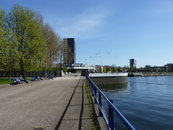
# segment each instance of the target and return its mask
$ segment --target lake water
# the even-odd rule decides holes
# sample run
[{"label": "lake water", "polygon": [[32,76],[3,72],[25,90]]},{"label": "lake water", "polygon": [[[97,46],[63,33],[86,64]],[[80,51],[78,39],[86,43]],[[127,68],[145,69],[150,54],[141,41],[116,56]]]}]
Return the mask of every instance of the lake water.
[{"label": "lake water", "polygon": [[[128,78],[128,84],[123,86],[119,86],[111,87],[111,89],[103,89],[107,96],[112,99],[115,105],[126,118],[133,124],[136,129],[143,130],[173,130],[173,76],[160,76],[156,77],[136,77]],[[115,121],[116,123],[116,118]]]}]

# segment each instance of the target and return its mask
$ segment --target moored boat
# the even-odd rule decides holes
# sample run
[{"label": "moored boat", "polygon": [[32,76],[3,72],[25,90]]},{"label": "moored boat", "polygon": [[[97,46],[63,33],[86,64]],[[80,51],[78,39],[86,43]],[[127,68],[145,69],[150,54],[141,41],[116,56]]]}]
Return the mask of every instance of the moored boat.
[{"label": "moored boat", "polygon": [[109,86],[114,86],[118,84],[127,84],[128,80],[127,79],[128,73],[90,73],[89,76],[97,85],[102,86],[106,86],[104,87]]}]

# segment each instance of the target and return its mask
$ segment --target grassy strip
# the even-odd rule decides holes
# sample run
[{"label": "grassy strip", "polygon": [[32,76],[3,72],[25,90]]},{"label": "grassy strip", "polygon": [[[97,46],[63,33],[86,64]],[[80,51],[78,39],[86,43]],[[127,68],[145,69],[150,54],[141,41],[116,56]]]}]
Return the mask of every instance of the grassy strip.
[{"label": "grassy strip", "polygon": [[93,104],[91,93],[89,89],[87,81],[85,79],[85,86],[84,84],[85,88],[87,97],[89,105],[90,110],[89,115],[90,113],[90,117],[92,120],[92,130],[99,130],[100,129],[98,124],[97,117],[94,106],[94,102]]},{"label": "grassy strip", "polygon": [[10,79],[0,79],[0,85],[6,84],[10,84],[11,83]]},{"label": "grassy strip", "polygon": [[[12,78],[10,82],[10,78],[5,78],[7,79],[0,79],[0,85],[7,84],[8,84],[12,83],[13,79]],[[28,77],[25,79],[30,81],[32,78],[30,77]]]}]

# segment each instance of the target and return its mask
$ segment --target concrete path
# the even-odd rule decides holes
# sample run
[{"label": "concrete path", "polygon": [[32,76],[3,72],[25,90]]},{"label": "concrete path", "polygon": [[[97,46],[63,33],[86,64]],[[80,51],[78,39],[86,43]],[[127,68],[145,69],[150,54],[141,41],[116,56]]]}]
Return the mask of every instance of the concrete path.
[{"label": "concrete path", "polygon": [[89,108],[88,103],[87,96],[85,92],[84,83],[84,79],[83,79],[81,80],[80,81],[78,87],[77,85],[75,92],[74,90],[74,95],[72,97],[68,107],[67,111],[65,111],[65,113],[61,122],[58,126],[57,124],[57,129],[64,130],[69,130],[67,129],[76,130],[90,130],[92,126],[91,123],[91,119],[89,117]]},{"label": "concrete path", "polygon": [[[89,118],[89,111],[86,98],[85,91],[82,92],[82,88],[84,80],[79,77],[63,77],[61,78],[57,78],[53,80],[38,81],[23,85],[12,86],[6,85],[0,86],[0,129],[5,130],[52,130],[56,129],[61,130],[66,130],[70,129],[73,130],[82,129],[91,130],[91,121]],[[83,97],[82,95],[83,92]]]}]

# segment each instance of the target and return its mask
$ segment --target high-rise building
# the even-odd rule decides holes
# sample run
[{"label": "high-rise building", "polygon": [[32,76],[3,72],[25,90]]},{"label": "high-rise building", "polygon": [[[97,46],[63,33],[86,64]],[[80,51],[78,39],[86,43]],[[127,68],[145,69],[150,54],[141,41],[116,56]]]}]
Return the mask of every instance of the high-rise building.
[{"label": "high-rise building", "polygon": [[75,39],[73,38],[65,38],[63,39],[64,49],[64,64],[68,66],[69,65],[71,65],[75,63],[76,61],[76,56],[75,52],[76,54],[75,43]]},{"label": "high-rise building", "polygon": [[130,68],[136,68],[136,60],[134,59],[130,59],[129,64],[130,64]]}]

